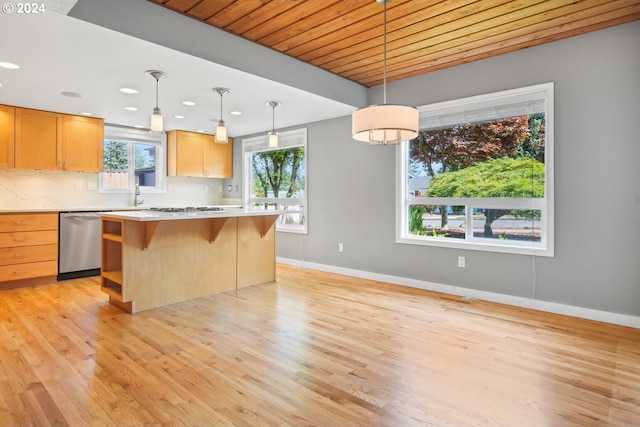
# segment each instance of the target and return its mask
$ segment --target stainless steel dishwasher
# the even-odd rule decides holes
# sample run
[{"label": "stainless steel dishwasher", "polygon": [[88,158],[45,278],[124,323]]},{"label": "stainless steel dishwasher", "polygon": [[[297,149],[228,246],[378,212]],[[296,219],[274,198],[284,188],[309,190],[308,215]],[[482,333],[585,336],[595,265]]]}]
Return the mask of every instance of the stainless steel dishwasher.
[{"label": "stainless steel dishwasher", "polygon": [[94,211],[90,212],[60,212],[59,223],[59,257],[58,280],[99,275],[101,262],[100,256],[101,252],[101,212]]}]

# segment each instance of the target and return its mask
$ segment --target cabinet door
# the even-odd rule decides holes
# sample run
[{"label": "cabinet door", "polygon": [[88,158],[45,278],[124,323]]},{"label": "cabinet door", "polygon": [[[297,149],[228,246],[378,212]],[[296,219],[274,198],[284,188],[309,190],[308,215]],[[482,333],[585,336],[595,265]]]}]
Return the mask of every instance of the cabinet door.
[{"label": "cabinet door", "polygon": [[14,151],[15,129],[14,125],[15,115],[15,107],[0,105],[0,168],[14,168]]},{"label": "cabinet door", "polygon": [[213,135],[207,143],[208,149],[205,160],[206,162],[206,176],[214,178],[232,178],[232,140],[230,137],[228,143],[224,144],[215,143]]},{"label": "cabinet door", "polygon": [[207,135],[193,132],[181,131],[170,131],[167,136],[168,144],[168,166],[167,168],[169,176],[181,176],[204,177],[204,156],[206,145],[206,139]]},{"label": "cabinet door", "polygon": [[15,168],[34,169],[55,170],[60,168],[61,154],[61,148],[57,142],[61,140],[62,128],[62,114],[20,108],[16,108],[15,113]]},{"label": "cabinet door", "polygon": [[102,119],[79,116],[63,115],[62,122],[62,169],[70,171],[99,172],[103,169],[104,122]]}]

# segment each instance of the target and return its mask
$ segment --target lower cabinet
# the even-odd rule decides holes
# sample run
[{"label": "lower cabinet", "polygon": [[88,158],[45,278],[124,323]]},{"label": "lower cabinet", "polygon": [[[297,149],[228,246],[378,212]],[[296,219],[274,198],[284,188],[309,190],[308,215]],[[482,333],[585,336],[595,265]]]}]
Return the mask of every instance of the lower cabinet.
[{"label": "lower cabinet", "polygon": [[55,281],[58,270],[58,214],[53,212],[46,213],[12,214],[0,214],[0,287],[10,287]]}]

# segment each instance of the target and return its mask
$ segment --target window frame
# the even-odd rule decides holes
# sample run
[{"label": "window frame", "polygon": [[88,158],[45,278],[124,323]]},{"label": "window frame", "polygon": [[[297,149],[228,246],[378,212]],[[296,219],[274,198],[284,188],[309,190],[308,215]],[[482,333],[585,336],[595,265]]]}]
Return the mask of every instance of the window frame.
[{"label": "window frame", "polygon": [[103,183],[102,174],[108,173],[108,171],[103,171],[99,173],[98,180],[98,189],[99,193],[113,193],[117,194],[130,193],[135,191],[135,166],[134,145],[138,144],[151,145],[156,145],[155,158],[156,186],[140,186],[140,193],[166,193],[166,134],[141,129],[109,124],[105,124],[104,133],[104,141],[114,141],[127,143],[128,147],[128,168],[129,172],[128,177],[128,184],[127,188],[104,188]]},{"label": "window frame", "polygon": [[[402,244],[419,245],[515,254],[528,254],[549,257],[554,257],[554,148],[554,83],[547,83],[475,96],[421,106],[419,108],[421,129],[429,128],[424,123],[437,121],[439,117],[462,115],[466,112],[475,111],[487,108],[498,108],[503,105],[512,105],[519,101],[544,100],[545,128],[545,194],[543,198],[463,198],[409,197],[409,141],[403,142],[396,148],[396,242]],[[501,208],[541,210],[541,242],[524,242],[474,237],[471,225],[473,208]],[[466,235],[464,239],[458,239],[411,235],[409,228],[409,213],[411,205],[438,205],[465,206]],[[452,125],[463,121],[454,122],[445,125]]]},{"label": "window frame", "polygon": [[[298,234],[308,234],[308,223],[309,219],[307,206],[308,194],[308,167],[307,132],[306,128],[278,132],[278,147],[274,149],[269,147],[269,135],[260,135],[242,140],[242,162],[243,166],[242,183],[243,193],[242,195],[243,205],[250,208],[255,202],[266,203],[277,203],[288,206],[299,205],[301,212],[300,214],[304,216],[304,223],[299,226],[288,226],[276,221],[276,231]],[[288,148],[304,147],[305,155],[303,161],[305,176],[304,175],[305,186],[302,198],[287,198],[283,197],[275,198],[262,198],[250,197],[253,193],[251,188],[252,176],[252,163],[251,154],[255,152],[272,151]]]}]

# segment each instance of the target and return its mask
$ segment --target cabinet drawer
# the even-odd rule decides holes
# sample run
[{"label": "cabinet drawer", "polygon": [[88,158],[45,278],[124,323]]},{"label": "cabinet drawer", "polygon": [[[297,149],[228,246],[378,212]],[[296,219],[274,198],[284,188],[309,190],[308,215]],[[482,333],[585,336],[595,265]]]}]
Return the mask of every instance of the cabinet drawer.
[{"label": "cabinet drawer", "polygon": [[0,282],[17,280],[57,275],[57,261],[47,261],[43,262],[39,262],[24,264],[0,266]]},{"label": "cabinet drawer", "polygon": [[52,244],[57,245],[58,239],[58,230],[49,230],[47,231],[34,231],[16,232],[0,233],[0,248],[43,245],[47,245]]},{"label": "cabinet drawer", "polygon": [[54,244],[50,245],[30,246],[6,248],[0,248],[0,266],[5,265],[9,265],[47,261],[56,261],[58,256],[58,249],[57,245]]},{"label": "cabinet drawer", "polygon": [[0,232],[32,231],[41,230],[57,230],[58,226],[58,213],[36,213],[34,214],[4,214],[0,215]]}]

